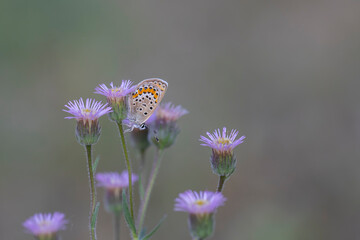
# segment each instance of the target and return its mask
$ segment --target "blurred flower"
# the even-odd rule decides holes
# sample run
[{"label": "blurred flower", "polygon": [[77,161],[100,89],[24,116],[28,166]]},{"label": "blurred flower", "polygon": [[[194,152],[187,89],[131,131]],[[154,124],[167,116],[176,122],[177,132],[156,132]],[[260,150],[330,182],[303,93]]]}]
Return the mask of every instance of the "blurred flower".
[{"label": "blurred flower", "polygon": [[[114,172],[110,172],[100,173],[96,174],[97,186],[105,189],[106,191],[105,200],[105,204],[106,210],[110,212],[121,211],[122,207],[122,190],[128,188],[129,184],[129,176],[127,171],[123,171],[121,174]],[[138,180],[138,176],[136,174],[132,174],[132,185]]]},{"label": "blurred flower", "polygon": [[212,149],[211,163],[213,172],[218,175],[228,177],[234,172],[236,165],[236,158],[234,152],[233,154],[233,149],[240,144],[244,142],[245,136],[241,136],[238,140],[236,138],[238,134],[238,130],[232,129],[229,135],[227,135],[226,128],[227,127],[223,127],[222,135],[220,129],[215,130],[212,134],[207,131],[208,138],[201,136],[199,140],[204,143],[200,145],[211,147]]},{"label": "blurred flower", "polygon": [[126,98],[128,94],[134,90],[136,86],[132,86],[131,87],[132,83],[130,80],[123,80],[120,86],[118,87],[113,85],[115,84],[111,83],[110,84],[110,88],[108,88],[105,84],[101,84],[95,88],[95,93],[100,94],[106,96],[109,107],[110,105],[113,111],[109,114],[110,121],[111,120],[119,123],[127,117],[127,113]]},{"label": "blurred flower", "polygon": [[190,113],[180,105],[175,106],[170,102],[166,102],[168,103],[163,103],[157,108],[155,113],[147,120],[148,125],[149,124],[155,120],[165,122],[175,122],[181,117],[184,115]]},{"label": "blurred flower", "polygon": [[214,215],[218,207],[223,205],[226,200],[222,193],[205,191],[201,191],[198,193],[194,191],[188,190],[183,193],[179,194],[179,196],[175,201],[175,211],[183,211],[189,213],[189,217],[188,222],[190,230],[190,233],[194,239],[204,239],[211,236],[213,234],[214,226]]},{"label": "blurred flower", "polygon": [[177,136],[180,131],[179,127],[177,125],[177,120],[184,115],[189,112],[181,106],[174,106],[171,102],[161,104],[157,109],[155,113],[148,119],[147,123],[150,129],[149,136],[151,140],[158,148],[163,149],[171,146],[174,142]]},{"label": "blurred flower", "polygon": [[140,153],[140,154],[144,154],[146,150],[150,145],[148,138],[149,129],[147,128],[143,129],[143,130],[136,128],[134,128],[133,131],[130,132],[130,141],[133,147],[137,149]]},{"label": "blurred flower", "polygon": [[65,219],[65,215],[63,213],[55,212],[53,214],[49,213],[44,213],[46,214],[39,213],[34,215],[28,219],[23,223],[23,226],[30,234],[34,235],[37,239],[42,240],[56,240],[58,236],[57,237],[57,233],[59,230],[63,230],[67,227],[64,226],[69,222]]},{"label": "blurred flower", "polygon": [[80,100],[69,101],[67,105],[64,106],[69,109],[63,109],[63,111],[68,112],[74,116],[65,117],[66,119],[70,119],[75,118],[77,122],[76,133],[76,137],[79,143],[83,145],[90,145],[95,144],[98,140],[100,136],[101,128],[99,124],[98,119],[103,115],[111,112],[111,108],[106,106],[108,104],[102,104],[99,100],[99,102],[92,99],[86,99],[85,105],[82,98],[78,99]]}]

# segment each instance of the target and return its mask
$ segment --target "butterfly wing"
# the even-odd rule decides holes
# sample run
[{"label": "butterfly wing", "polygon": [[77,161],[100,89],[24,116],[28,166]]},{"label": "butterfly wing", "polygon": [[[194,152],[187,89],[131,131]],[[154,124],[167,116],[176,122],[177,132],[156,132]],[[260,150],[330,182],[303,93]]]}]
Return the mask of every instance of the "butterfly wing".
[{"label": "butterfly wing", "polygon": [[156,78],[152,78],[150,79],[146,79],[142,81],[138,84],[136,88],[128,97],[128,119],[136,125],[137,127],[144,123],[154,112],[157,107],[160,103],[163,98],[168,87],[168,83],[162,79]]}]

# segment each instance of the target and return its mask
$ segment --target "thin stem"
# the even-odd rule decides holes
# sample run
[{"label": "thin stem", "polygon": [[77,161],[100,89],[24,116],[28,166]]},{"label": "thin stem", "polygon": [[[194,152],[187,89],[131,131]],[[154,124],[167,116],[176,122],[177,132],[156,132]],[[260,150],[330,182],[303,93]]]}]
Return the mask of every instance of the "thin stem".
[{"label": "thin stem", "polygon": [[90,211],[89,226],[91,230],[91,239],[94,240],[96,239],[96,234],[95,236],[96,229],[95,231],[95,226],[92,226],[92,220],[95,209],[96,197],[96,192],[94,178],[92,160],[92,147],[91,145],[87,145],[85,146],[86,150],[88,165],[89,180],[90,190]]},{"label": "thin stem", "polygon": [[133,203],[133,199],[132,182],[132,176],[131,167],[129,159],[125,140],[123,127],[121,122],[119,123],[117,123],[119,130],[123,148],[123,152],[124,152],[127,169],[128,170],[129,186],[128,190],[129,192],[130,210],[131,217],[134,219]]},{"label": "thin stem", "polygon": [[218,184],[217,192],[221,192],[223,188],[226,178],[226,176],[220,176]]},{"label": "thin stem", "polygon": [[120,228],[121,212],[119,211],[114,211],[113,213],[114,221],[113,219],[114,225],[114,239],[116,240],[120,240]]},{"label": "thin stem", "polygon": [[152,189],[161,163],[161,156],[163,151],[162,150],[157,148],[155,155],[153,164],[149,179],[148,184],[146,188],[145,195],[140,207],[139,211],[138,222],[138,228],[140,232],[142,229],[146,213],[147,208],[149,201]]},{"label": "thin stem", "polygon": [[145,152],[143,149],[140,153],[140,158],[139,175],[138,183],[139,185],[139,189],[140,201],[143,201],[144,197],[144,188],[143,183],[144,177],[144,173],[145,157]]}]

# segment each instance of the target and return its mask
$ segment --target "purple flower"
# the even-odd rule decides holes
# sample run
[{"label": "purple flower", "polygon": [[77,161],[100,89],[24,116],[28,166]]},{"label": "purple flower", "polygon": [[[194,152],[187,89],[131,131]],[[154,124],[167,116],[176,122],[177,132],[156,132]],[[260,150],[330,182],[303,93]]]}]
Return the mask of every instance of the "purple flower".
[{"label": "purple flower", "polygon": [[[116,172],[112,172],[100,173],[96,174],[97,185],[98,187],[102,187],[109,190],[116,189],[121,189],[126,188],[129,186],[128,171],[124,171],[120,174]],[[132,174],[132,180],[133,184],[138,180],[138,176],[136,174]]]},{"label": "purple flower", "polygon": [[115,122],[120,123],[127,117],[127,113],[126,100],[128,94],[135,90],[136,86],[132,86],[131,87],[132,83],[130,80],[123,80],[120,86],[118,87],[113,85],[115,84],[111,83],[110,84],[110,88],[108,88],[105,84],[101,84],[95,88],[95,93],[100,94],[106,96],[107,100],[108,103],[111,107],[113,111],[109,114],[109,119]]},{"label": "purple flower", "polygon": [[147,120],[147,123],[150,124],[154,121],[170,122],[174,122],[184,115],[188,114],[189,112],[180,105],[175,106],[170,102],[166,102],[168,103],[161,103],[159,107],[157,108],[155,113]]},{"label": "purple flower", "polygon": [[96,100],[92,99],[87,98],[85,104],[82,98],[78,99],[80,100],[69,101],[67,105],[64,106],[69,109],[64,109],[63,111],[67,112],[73,115],[74,116],[69,116],[64,118],[69,119],[75,118],[78,121],[88,122],[97,121],[101,116],[110,112],[111,112],[111,108],[106,105],[108,104],[103,104],[99,101],[94,101]]},{"label": "purple flower", "polygon": [[201,191],[198,193],[194,191],[188,190],[183,193],[179,194],[179,197],[175,201],[175,206],[174,210],[179,211],[188,212],[188,213],[197,215],[208,214],[214,213],[218,207],[224,205],[226,199],[220,192]]},{"label": "purple flower", "polygon": [[232,151],[235,147],[243,142],[245,138],[245,136],[241,136],[240,138],[236,140],[237,134],[238,136],[238,131],[234,129],[233,128],[228,136],[227,134],[226,127],[223,127],[222,135],[220,129],[215,130],[212,134],[208,132],[207,131],[208,138],[202,136],[201,135],[199,141],[204,142],[200,145],[210,147],[215,151],[221,152],[228,151]]},{"label": "purple flower", "polygon": [[179,194],[178,198],[175,199],[175,211],[181,211],[189,213],[188,219],[188,223],[191,236],[195,239],[205,239],[209,237],[213,234],[214,228],[214,217],[216,209],[220,206],[224,205],[226,198],[219,192],[200,191],[199,193],[189,190],[183,193]]},{"label": "purple flower", "polygon": [[[245,136],[241,136],[238,140],[236,138],[238,134],[238,130],[232,129],[229,136],[226,131],[226,127],[224,127],[221,135],[220,129],[215,130],[213,134],[207,132],[208,138],[201,136],[199,140],[204,143],[200,145],[211,147],[212,149],[212,154],[210,160],[213,172],[220,176],[225,177],[225,181],[235,170],[236,164],[236,158],[234,152],[233,154],[233,149],[240,144],[244,142]],[[221,185],[220,191],[222,187]]]},{"label": "purple flower", "polygon": [[67,119],[75,118],[77,120],[76,135],[77,141],[82,145],[91,145],[96,144],[100,136],[101,130],[98,119],[103,115],[112,112],[111,108],[106,105],[108,104],[103,104],[100,102],[93,99],[86,99],[86,104],[81,97],[79,100],[69,101],[67,105],[64,106],[69,109],[63,109],[63,111],[68,112],[74,116],[64,117]]},{"label": "purple flower", "polygon": [[[124,171],[120,174],[116,172],[112,172],[100,173],[96,174],[97,186],[102,187],[106,190],[104,201],[105,199],[105,208],[108,212],[119,213],[122,209],[122,190],[129,187],[128,171]],[[132,174],[132,184],[138,180],[138,176],[136,174]]]},{"label": "purple flower", "polygon": [[63,213],[55,212],[53,214],[49,213],[43,213],[45,214],[40,213],[36,214],[28,219],[23,223],[23,227],[30,233],[37,237],[42,236],[49,236],[51,237],[56,234],[59,230],[63,230],[67,227],[64,226],[69,222],[65,219],[65,215]]},{"label": "purple flower", "polygon": [[105,96],[108,98],[119,98],[124,97],[134,90],[134,89],[136,86],[131,87],[132,83],[130,80],[123,80],[120,86],[119,87],[115,86],[114,85],[112,81],[110,84],[110,88],[108,88],[105,84],[101,84],[95,88],[95,92],[94,93],[100,94]]},{"label": "purple flower", "polygon": [[174,143],[176,138],[180,131],[179,127],[177,125],[177,120],[182,116],[189,112],[180,105],[176,106],[169,102],[161,104],[157,109],[155,113],[150,117],[146,123],[149,125],[150,129],[149,133],[149,137],[156,146],[161,149],[168,148]]}]

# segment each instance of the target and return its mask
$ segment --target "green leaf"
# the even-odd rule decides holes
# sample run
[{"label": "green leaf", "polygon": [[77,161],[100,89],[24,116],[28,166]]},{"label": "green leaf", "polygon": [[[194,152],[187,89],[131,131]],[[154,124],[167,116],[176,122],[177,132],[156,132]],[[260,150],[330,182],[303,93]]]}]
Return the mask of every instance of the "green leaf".
[{"label": "green leaf", "polygon": [[96,225],[97,217],[99,209],[100,203],[101,202],[97,202],[95,208],[94,212],[92,216],[91,223],[91,228],[94,229]]},{"label": "green leaf", "polygon": [[127,198],[126,193],[125,195],[125,190],[123,190],[122,195],[122,204],[124,216],[127,223],[129,227],[132,232],[133,235],[136,236],[136,228],[134,223],[134,219],[131,216],[128,205]]},{"label": "green leaf", "polygon": [[140,200],[143,201],[145,193],[144,187],[143,185],[141,176],[139,176],[138,180],[139,186],[139,190]]},{"label": "green leaf", "polygon": [[100,156],[97,156],[93,164],[93,171],[95,174],[100,158]]},{"label": "green leaf", "polygon": [[152,231],[143,238],[140,240],[147,240],[158,230],[160,226],[166,218],[166,215],[165,215],[154,228]]},{"label": "green leaf", "polygon": [[141,240],[145,237],[146,233],[146,228],[143,228],[140,233],[139,235],[139,239]]}]

